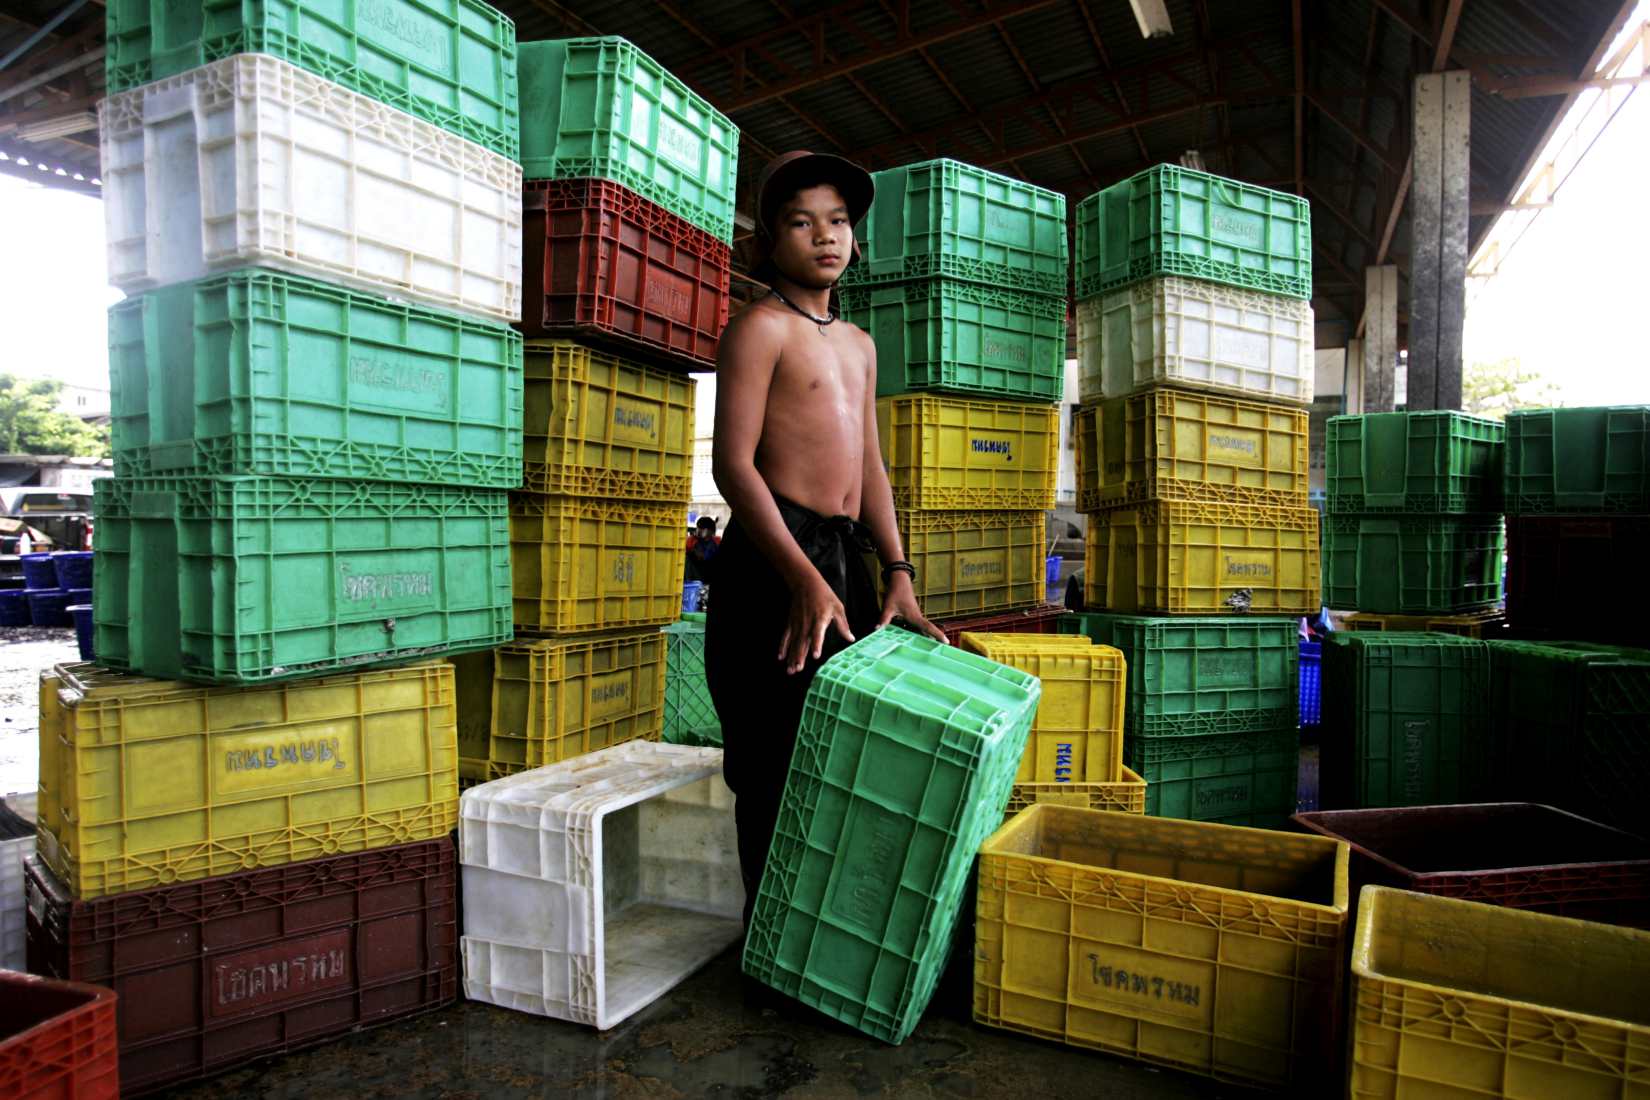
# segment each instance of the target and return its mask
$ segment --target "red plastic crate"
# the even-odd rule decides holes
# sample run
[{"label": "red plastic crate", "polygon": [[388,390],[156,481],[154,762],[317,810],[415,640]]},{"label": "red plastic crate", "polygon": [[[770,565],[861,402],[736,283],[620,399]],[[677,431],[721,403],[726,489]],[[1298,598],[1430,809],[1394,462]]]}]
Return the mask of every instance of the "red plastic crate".
[{"label": "red plastic crate", "polygon": [[116,1044],[116,994],[105,988],[0,970],[0,1096],[10,1100],[114,1100],[121,1093]]},{"label": "red plastic crate", "polygon": [[1044,605],[1032,608],[1005,612],[996,612],[935,622],[952,645],[956,645],[961,634],[967,632],[998,633],[1027,633],[1048,634],[1057,633],[1057,621],[1068,612],[1066,608],[1056,605]]},{"label": "red plastic crate", "polygon": [[199,1077],[449,1003],[457,990],[457,877],[453,842],[442,838],[83,901],[74,901],[48,868],[32,857],[25,866],[28,918],[28,966],[34,971],[110,985],[130,1009],[119,1014],[119,1070],[128,1096]]},{"label": "red plastic crate", "polygon": [[1364,885],[1378,885],[1601,922],[1643,926],[1650,921],[1650,841],[1549,806],[1530,803],[1487,803],[1299,813],[1292,820],[1302,829],[1348,843],[1351,851],[1350,876],[1354,901]]},{"label": "red plastic crate", "polygon": [[522,331],[529,337],[579,334],[662,366],[685,370],[713,370],[719,336],[728,321],[731,247],[716,237],[617,183],[599,179],[528,180],[524,185],[524,274]]},{"label": "red plastic crate", "polygon": [[1642,646],[1650,644],[1650,590],[1643,582],[1644,547],[1650,542],[1650,516],[1597,516],[1507,516],[1507,620],[1511,636],[1527,639],[1564,639]]}]

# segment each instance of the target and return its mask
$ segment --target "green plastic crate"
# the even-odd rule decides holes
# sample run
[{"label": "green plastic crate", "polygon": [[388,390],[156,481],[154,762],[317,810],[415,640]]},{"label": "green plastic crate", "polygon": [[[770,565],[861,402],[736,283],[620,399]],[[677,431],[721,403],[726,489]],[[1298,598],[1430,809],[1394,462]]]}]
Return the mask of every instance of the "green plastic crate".
[{"label": "green plastic crate", "polygon": [[1499,515],[1329,515],[1323,521],[1323,602],[1331,608],[1388,614],[1465,612],[1494,605],[1502,599],[1503,526]]},{"label": "green plastic crate", "polygon": [[705,617],[701,612],[684,616],[683,620],[662,628],[667,640],[663,724],[661,738],[665,743],[718,747],[723,745],[720,721],[708,688],[705,669]]},{"label": "green plastic crate", "polygon": [[965,885],[978,848],[1000,823],[1041,693],[1036,677],[896,627],[876,631],[824,663],[809,690],[774,835],[745,943],[743,970],[760,981],[878,1039],[898,1044],[915,1028],[945,964]]},{"label": "green plastic crate", "polygon": [[862,258],[843,272],[842,285],[850,286],[944,277],[1064,297],[1068,283],[1066,196],[954,160],[938,159],[873,173],[876,199],[858,229],[862,247]]},{"label": "green plastic crate", "polygon": [[1514,411],[1506,416],[1505,511],[1510,515],[1618,513],[1623,514],[1650,514],[1650,405]]},{"label": "green plastic crate", "polygon": [[95,482],[95,648],[100,664],[160,678],[249,683],[493,646],[512,638],[507,491],[281,478],[109,478]]},{"label": "green plastic crate", "polygon": [[1281,729],[1183,737],[1130,740],[1125,747],[1126,765],[1147,780],[1146,815],[1263,828],[1282,828],[1297,808],[1299,760],[1298,731],[1292,726]]},{"label": "green plastic crate", "polygon": [[522,100],[521,151],[525,179],[602,178],[620,183],[726,242],[732,242],[739,131],[727,117],[624,38],[602,37],[523,43],[520,71]]},{"label": "green plastic crate", "polygon": [[903,283],[846,288],[840,292],[842,316],[870,334],[877,349],[878,397],[928,391],[1045,402],[1059,402],[1063,392],[1066,339],[1066,298],[1021,292],[950,279],[929,279]]},{"label": "green plastic crate", "polygon": [[1445,634],[1392,632],[1360,633],[1334,632],[1324,644],[1322,660],[1324,729],[1320,762],[1321,806],[1326,809],[1369,808],[1475,802],[1490,794],[1489,741],[1490,658],[1487,642]]},{"label": "green plastic crate", "polygon": [[1081,201],[1076,212],[1076,293],[1079,300],[1155,275],[1181,275],[1302,299],[1312,297],[1311,223],[1308,202],[1296,196],[1173,165],[1157,165]]},{"label": "green plastic crate", "polygon": [[1418,411],[1330,417],[1326,426],[1327,506],[1330,513],[1497,513],[1502,507],[1503,425],[1495,421],[1448,411]]},{"label": "green plastic crate", "polygon": [[1298,622],[1294,618],[1254,616],[1185,616],[1163,617],[1089,613],[1064,616],[1056,622],[1059,633],[1086,635],[1095,642],[1122,650],[1126,662],[1125,729],[1128,736],[1148,738],[1290,728],[1296,724],[1298,705]]},{"label": "green plastic crate", "polygon": [[508,326],[400,303],[316,281],[259,269],[248,269],[129,297],[109,309],[112,440],[116,476],[218,476],[268,474],[509,488],[520,484],[522,473],[523,338]]},{"label": "green plastic crate", "polygon": [[109,95],[241,53],[270,54],[448,130],[511,159],[519,159],[519,136],[516,29],[509,17],[476,0],[106,0],[106,76]]}]

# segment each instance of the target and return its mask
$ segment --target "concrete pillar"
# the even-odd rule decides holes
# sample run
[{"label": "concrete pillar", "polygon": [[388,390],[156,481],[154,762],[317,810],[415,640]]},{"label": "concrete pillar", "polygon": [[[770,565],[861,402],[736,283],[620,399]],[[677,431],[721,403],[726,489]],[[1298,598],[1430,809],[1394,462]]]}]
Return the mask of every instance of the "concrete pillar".
[{"label": "concrete pillar", "polygon": [[1469,204],[1470,73],[1458,71],[1416,77],[1414,88],[1413,147],[1413,179],[1409,197],[1411,234],[1408,389],[1408,409],[1460,409],[1462,401],[1462,355]]},{"label": "concrete pillar", "polygon": [[[1362,411],[1370,413],[1393,411],[1395,398],[1395,374],[1397,359],[1397,303],[1398,293],[1397,270],[1395,264],[1366,268],[1365,333],[1362,343]],[[1412,336],[1411,364],[1414,357]]]},{"label": "concrete pillar", "polygon": [[1342,414],[1356,414],[1364,412],[1363,401],[1364,353],[1365,340],[1361,338],[1350,338],[1347,343],[1344,367],[1344,386],[1342,394]]}]

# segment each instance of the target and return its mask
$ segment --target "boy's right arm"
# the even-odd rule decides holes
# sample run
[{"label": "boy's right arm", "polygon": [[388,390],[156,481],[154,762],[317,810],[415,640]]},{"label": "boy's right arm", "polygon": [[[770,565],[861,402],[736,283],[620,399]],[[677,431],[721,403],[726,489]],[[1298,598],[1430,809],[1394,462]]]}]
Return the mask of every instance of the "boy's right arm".
[{"label": "boy's right arm", "polygon": [[762,436],[769,389],[781,353],[780,329],[759,311],[747,310],[726,327],[719,341],[712,477],[746,534],[786,582],[792,594],[789,624],[775,654],[792,674],[800,671],[809,656],[821,657],[826,634],[833,623],[846,640],[854,641],[843,605],[799,547],[783,521],[772,493],[755,465],[756,450]]}]

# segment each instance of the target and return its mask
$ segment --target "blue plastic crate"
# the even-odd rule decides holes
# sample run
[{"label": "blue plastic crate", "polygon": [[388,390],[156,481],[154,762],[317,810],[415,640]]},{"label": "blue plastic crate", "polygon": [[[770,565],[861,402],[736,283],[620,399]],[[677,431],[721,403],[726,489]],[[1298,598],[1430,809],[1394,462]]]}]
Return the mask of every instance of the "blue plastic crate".
[{"label": "blue plastic crate", "polygon": [[1302,726],[1321,724],[1321,643],[1302,641],[1299,645],[1299,721]]}]

